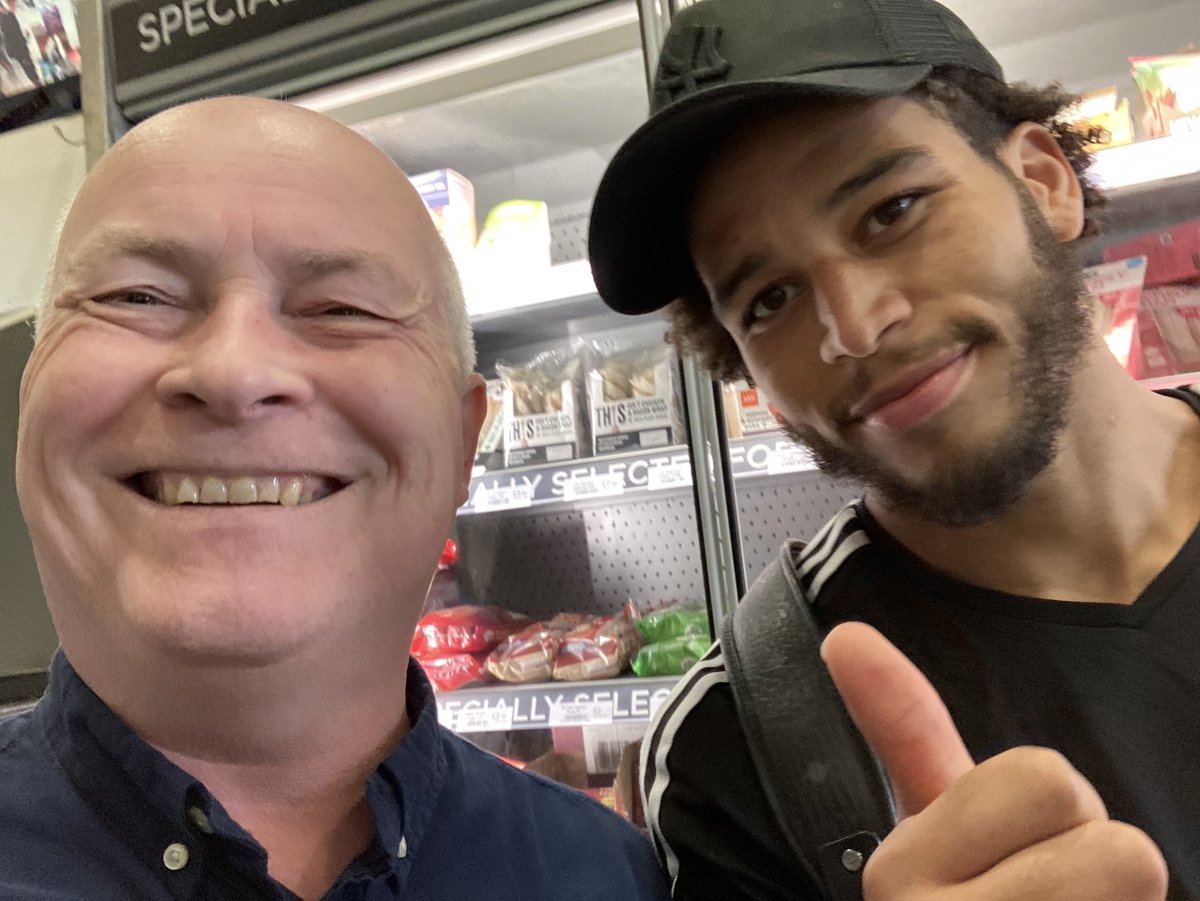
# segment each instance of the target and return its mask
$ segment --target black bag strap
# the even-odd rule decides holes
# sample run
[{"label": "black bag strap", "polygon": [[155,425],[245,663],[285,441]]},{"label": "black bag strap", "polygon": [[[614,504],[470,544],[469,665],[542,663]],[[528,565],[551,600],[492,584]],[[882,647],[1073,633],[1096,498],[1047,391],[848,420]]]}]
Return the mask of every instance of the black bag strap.
[{"label": "black bag strap", "polygon": [[862,901],[861,871],[870,855],[896,823],[890,788],[875,757],[849,717],[819,654],[820,632],[792,561],[804,544],[789,541],[722,625],[722,650],[738,714],[759,777],[774,814],[799,861],[831,901]]}]

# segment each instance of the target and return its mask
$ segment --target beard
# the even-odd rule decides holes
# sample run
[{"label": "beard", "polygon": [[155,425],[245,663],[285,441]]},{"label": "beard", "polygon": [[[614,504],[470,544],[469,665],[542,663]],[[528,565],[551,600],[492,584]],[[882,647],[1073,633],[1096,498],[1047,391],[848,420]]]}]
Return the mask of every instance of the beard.
[{"label": "beard", "polygon": [[[959,528],[979,524],[1006,512],[1024,495],[1031,482],[1055,459],[1059,438],[1066,423],[1073,381],[1092,336],[1092,314],[1083,290],[1081,265],[1074,251],[1057,239],[1027,189],[1014,179],[1032,250],[1034,270],[1017,297],[1023,345],[1011,373],[1008,391],[1017,408],[1006,431],[987,450],[969,460],[941,468],[934,480],[916,486],[866,453],[830,441],[812,429],[783,424],[787,435],[810,449],[819,468],[831,477],[852,479],[879,493],[888,506],[939,526]],[[975,346],[1001,341],[993,324],[979,319],[961,319],[949,325],[948,338]],[[866,394],[866,385],[852,386],[851,393]]]}]

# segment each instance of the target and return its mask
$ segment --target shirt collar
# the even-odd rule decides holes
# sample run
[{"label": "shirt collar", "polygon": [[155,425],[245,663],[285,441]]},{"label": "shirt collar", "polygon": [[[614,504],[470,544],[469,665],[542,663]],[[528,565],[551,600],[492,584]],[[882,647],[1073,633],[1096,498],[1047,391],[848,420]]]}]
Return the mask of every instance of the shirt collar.
[{"label": "shirt collar", "polygon": [[[266,879],[266,856],[261,846],[232,819],[202,784],[136,735],[79,677],[61,650],[51,664],[50,685],[35,714],[62,769],[86,803],[136,857],[161,875],[173,898],[190,897],[214,842],[221,842],[220,858]],[[402,885],[436,811],[446,772],[445,733],[437,720],[436,703],[429,682],[415,661],[408,661],[406,705],[411,730],[366,782],[367,799],[376,822],[376,844],[349,867],[343,878],[356,880],[390,874]],[[188,865],[172,870],[163,861],[172,845],[183,845],[188,851]]]}]

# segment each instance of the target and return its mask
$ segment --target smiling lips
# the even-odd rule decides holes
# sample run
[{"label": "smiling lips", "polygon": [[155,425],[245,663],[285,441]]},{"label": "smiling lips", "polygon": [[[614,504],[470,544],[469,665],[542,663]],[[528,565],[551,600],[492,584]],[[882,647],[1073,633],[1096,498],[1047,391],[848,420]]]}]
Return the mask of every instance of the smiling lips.
[{"label": "smiling lips", "polygon": [[211,474],[155,471],[139,474],[134,480],[139,493],[151,500],[170,506],[191,504],[198,505],[276,505],[290,507],[305,505],[324,498],[346,486],[336,480],[325,476],[301,475],[255,475],[223,476]]},{"label": "smiling lips", "polygon": [[973,345],[959,345],[944,352],[927,361],[912,368],[882,387],[871,393],[850,410],[849,424],[878,427],[895,432],[904,431],[927,419],[948,405],[965,379],[972,360]]}]

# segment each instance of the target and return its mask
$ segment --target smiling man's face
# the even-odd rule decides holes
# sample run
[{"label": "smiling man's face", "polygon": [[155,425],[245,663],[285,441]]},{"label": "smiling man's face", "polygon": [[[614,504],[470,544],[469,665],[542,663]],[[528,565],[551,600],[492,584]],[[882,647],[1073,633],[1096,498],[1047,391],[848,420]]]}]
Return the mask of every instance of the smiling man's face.
[{"label": "smiling man's face", "polygon": [[826,472],[860,478],[893,506],[946,525],[966,525],[1003,512],[1053,458],[1057,437],[1066,419],[1073,373],[1093,339],[1089,315],[1080,298],[1080,266],[1064,243],[1077,237],[1082,222],[1077,192],[1049,188],[1070,166],[1047,148],[1050,136],[1019,128],[1001,151],[1002,164],[982,158],[953,126],[913,99],[895,98],[790,109],[752,123],[710,163],[694,200],[690,223],[691,255],[719,319],[733,338],[751,374],[776,405],[791,434],[811,446]]},{"label": "smiling man's face", "polygon": [[24,376],[18,450],[18,490],[59,634],[70,656],[117,654],[134,645],[233,661],[263,663],[325,641],[350,649],[367,632],[410,633],[464,489],[482,400],[478,377],[464,378],[447,335],[442,265],[430,219],[401,172],[357,136],[308,112],[259,101],[225,100],[173,111],[147,124],[101,162],[81,192],[64,229],[52,286],[51,309]]}]

